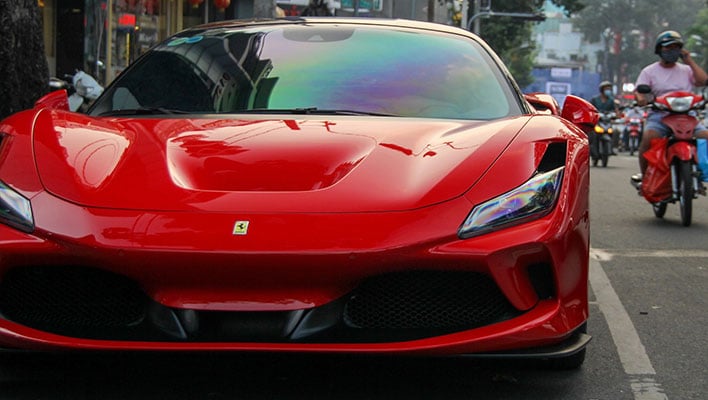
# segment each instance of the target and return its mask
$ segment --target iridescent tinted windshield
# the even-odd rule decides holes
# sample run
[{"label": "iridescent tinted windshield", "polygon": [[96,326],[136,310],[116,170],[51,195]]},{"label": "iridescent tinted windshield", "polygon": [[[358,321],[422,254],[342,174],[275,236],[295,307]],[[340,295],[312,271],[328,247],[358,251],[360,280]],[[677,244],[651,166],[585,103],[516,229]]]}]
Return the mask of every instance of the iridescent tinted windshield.
[{"label": "iridescent tinted windshield", "polygon": [[161,108],[192,112],[236,113],[240,111],[267,110],[309,110],[313,113],[324,110],[336,110],[410,117],[477,119],[495,119],[520,112],[508,84],[490,57],[472,40],[454,35],[407,29],[392,30],[372,26],[326,25],[313,24],[241,29],[216,29],[187,33],[163,43],[123,74],[103,100],[105,104],[94,107],[94,114],[130,108]]}]

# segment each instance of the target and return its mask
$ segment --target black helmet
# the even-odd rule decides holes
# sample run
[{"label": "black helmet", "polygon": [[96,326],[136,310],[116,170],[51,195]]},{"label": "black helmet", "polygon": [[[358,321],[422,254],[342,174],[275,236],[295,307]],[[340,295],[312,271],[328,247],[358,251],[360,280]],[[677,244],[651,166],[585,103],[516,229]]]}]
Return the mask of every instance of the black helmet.
[{"label": "black helmet", "polygon": [[670,31],[665,31],[659,34],[657,37],[655,45],[655,54],[660,54],[661,51],[661,47],[670,45],[676,43],[683,47],[684,43],[682,37],[678,32],[669,30]]}]

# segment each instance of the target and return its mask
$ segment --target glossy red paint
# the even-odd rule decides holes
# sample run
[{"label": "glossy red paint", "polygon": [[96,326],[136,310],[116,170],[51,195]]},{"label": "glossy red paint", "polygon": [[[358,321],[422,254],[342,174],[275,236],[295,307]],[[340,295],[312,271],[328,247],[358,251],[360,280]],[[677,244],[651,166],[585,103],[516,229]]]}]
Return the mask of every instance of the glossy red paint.
[{"label": "glossy red paint", "polygon": [[[31,202],[35,230],[26,233],[0,223],[0,285],[9,272],[26,267],[84,267],[115,273],[132,281],[157,306],[179,311],[269,313],[304,312],[336,303],[370,277],[411,270],[468,272],[488,276],[514,310],[514,317],[474,328],[406,340],[371,341],[185,340],[104,339],[62,335],[0,317],[0,346],[26,349],[179,350],[192,351],[215,350],[449,354],[508,352],[558,344],[575,335],[588,319],[587,281],[589,248],[589,149],[581,127],[596,120],[593,106],[570,95],[561,111],[545,95],[527,96],[526,101],[550,105],[551,113],[542,113],[525,106],[525,114],[490,121],[359,116],[275,115],[241,115],[193,117],[93,117],[66,111],[56,93],[0,123],[0,181]],[[458,231],[472,209],[525,184],[537,173],[561,168],[562,178],[555,205],[546,215],[461,240]],[[539,265],[550,288],[539,288],[531,277]]]},{"label": "glossy red paint", "polygon": [[[557,126],[551,130],[543,117],[531,117],[525,124],[528,135],[513,142],[506,152],[514,156],[493,162],[466,195],[404,212],[315,212],[294,213],[287,209],[281,212],[214,210],[219,208],[200,204],[193,212],[95,208],[64,201],[45,191],[32,198],[38,225],[36,234],[19,235],[12,231],[18,251],[25,263],[69,262],[78,257],[91,259],[103,268],[123,274],[139,282],[152,298],[170,307],[210,310],[271,311],[314,307],[336,299],[365,277],[409,267],[476,270],[490,274],[514,306],[525,311],[538,306],[538,300],[526,277],[525,265],[548,261],[554,266],[559,290],[565,294],[555,305],[556,318],[566,323],[565,332],[581,324],[587,316],[585,287],[588,246],[587,182],[587,149],[572,129]],[[538,221],[469,240],[459,240],[455,233],[459,224],[473,205],[519,184],[539,162],[541,152],[527,151],[543,141],[566,140],[569,144],[569,154],[575,161],[566,173],[563,195],[565,207]],[[147,344],[79,341],[74,346],[142,348]],[[236,220],[250,220],[251,227],[247,236],[230,235]],[[239,349],[260,348],[264,345],[224,343],[220,347]],[[417,350],[423,343],[396,344],[400,350]],[[357,345],[357,351],[377,351],[380,345]],[[44,334],[32,330],[24,340],[41,340]],[[285,346],[292,349],[319,348],[315,346]],[[191,345],[187,348],[210,348],[214,345]],[[280,193],[262,193],[264,200]],[[177,348],[182,346],[163,344],[156,347]],[[326,200],[312,208],[326,208]],[[220,201],[224,194],[216,194],[213,201]],[[236,266],[232,260],[237,253],[239,261]],[[299,227],[295,233],[288,227]]]},{"label": "glossy red paint", "polygon": [[35,108],[47,108],[60,110],[69,111],[69,103],[66,89],[60,89],[51,92],[48,94],[42,97],[35,102]]},{"label": "glossy red paint", "polygon": [[599,119],[599,115],[593,105],[588,101],[576,96],[570,95],[566,97],[561,115],[565,119],[572,122],[577,125],[582,126],[592,126],[596,125]]},{"label": "glossy red paint", "polygon": [[180,210],[197,208],[208,211],[229,211],[235,203],[240,208],[269,211],[275,208],[285,211],[352,212],[413,209],[437,203],[463,194],[518,132],[527,120],[519,118],[486,123],[475,121],[469,123],[414,120],[403,122],[382,118],[346,117],[335,120],[297,120],[298,129],[294,130],[281,120],[192,120],[126,119],[97,121],[77,114],[45,111],[39,113],[34,142],[38,171],[48,191],[65,200],[88,206],[106,207],[121,203],[122,208]]},{"label": "glossy red paint", "polygon": [[547,113],[553,115],[560,115],[560,107],[558,103],[555,98],[548,94],[544,93],[529,93],[524,95],[525,99],[540,113]]}]

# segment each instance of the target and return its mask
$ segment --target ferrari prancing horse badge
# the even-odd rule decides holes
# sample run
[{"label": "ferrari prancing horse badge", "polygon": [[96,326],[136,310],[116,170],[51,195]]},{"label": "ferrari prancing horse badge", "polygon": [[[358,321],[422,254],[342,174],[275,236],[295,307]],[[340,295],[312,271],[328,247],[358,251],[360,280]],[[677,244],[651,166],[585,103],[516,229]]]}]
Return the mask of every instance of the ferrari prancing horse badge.
[{"label": "ferrari prancing horse badge", "polygon": [[246,235],[248,230],[249,222],[250,221],[236,221],[234,225],[232,234],[235,235]]}]

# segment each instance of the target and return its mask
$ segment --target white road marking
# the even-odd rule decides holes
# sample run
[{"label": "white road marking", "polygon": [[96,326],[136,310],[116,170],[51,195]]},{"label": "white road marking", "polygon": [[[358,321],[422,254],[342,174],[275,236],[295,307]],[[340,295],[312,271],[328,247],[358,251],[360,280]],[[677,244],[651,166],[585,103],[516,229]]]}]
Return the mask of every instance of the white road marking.
[{"label": "white road marking", "polygon": [[615,257],[625,257],[634,258],[645,257],[652,258],[656,257],[661,258],[679,257],[684,258],[708,258],[708,251],[704,250],[673,250],[669,249],[661,250],[633,249],[612,249],[612,250],[592,248],[590,252],[591,258],[600,261],[610,261]]},{"label": "white road marking", "polygon": [[669,400],[659,384],[653,379],[656,373],[636,330],[630,318],[605,273],[598,259],[608,254],[593,248],[590,252],[595,255],[590,258],[590,270],[589,279],[599,307],[606,319],[621,362],[625,372],[629,376],[630,384],[635,400]]}]

